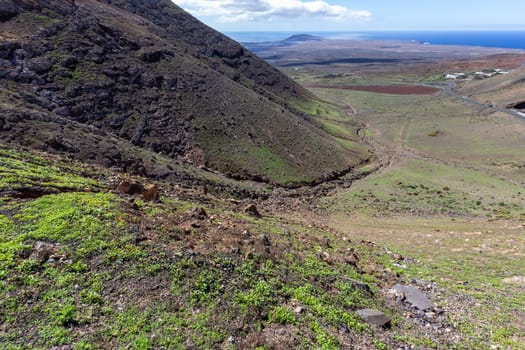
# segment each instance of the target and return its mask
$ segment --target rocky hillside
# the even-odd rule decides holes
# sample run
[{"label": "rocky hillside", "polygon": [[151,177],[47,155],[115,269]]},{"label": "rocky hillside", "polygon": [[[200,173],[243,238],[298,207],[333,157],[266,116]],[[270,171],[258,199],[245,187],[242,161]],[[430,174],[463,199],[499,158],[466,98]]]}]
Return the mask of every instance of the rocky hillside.
[{"label": "rocky hillside", "polygon": [[410,301],[415,287],[405,290],[407,302],[403,304],[391,292],[386,299],[383,290],[396,282],[395,263],[401,259],[369,242],[352,241],[317,224],[308,224],[274,215],[259,203],[219,196],[194,188],[185,188],[130,175],[40,152],[0,148],[0,343],[3,349],[294,349],[427,349],[438,343],[446,347],[454,334],[445,331],[444,317],[433,312],[434,305],[425,300],[423,306]]},{"label": "rocky hillside", "polygon": [[157,169],[130,149],[132,145],[196,164],[211,167],[232,176],[260,179],[280,184],[310,182],[332,176],[366,160],[369,155],[360,150],[346,148],[319,128],[310,116],[293,107],[308,105],[311,97],[301,87],[238,44],[201,23],[168,0],[67,0],[4,0],[0,8],[0,142],[26,145],[49,151],[66,153],[79,159],[150,175]]}]

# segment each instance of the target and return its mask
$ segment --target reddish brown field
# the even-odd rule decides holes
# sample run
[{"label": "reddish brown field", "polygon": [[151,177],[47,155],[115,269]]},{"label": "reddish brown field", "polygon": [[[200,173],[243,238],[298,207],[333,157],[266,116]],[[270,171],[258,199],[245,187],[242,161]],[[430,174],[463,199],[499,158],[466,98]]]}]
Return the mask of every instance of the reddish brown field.
[{"label": "reddish brown field", "polygon": [[440,89],[426,86],[416,85],[348,85],[344,86],[330,85],[313,85],[312,87],[320,88],[333,89],[349,90],[370,92],[387,94],[406,95],[432,95],[440,92]]}]

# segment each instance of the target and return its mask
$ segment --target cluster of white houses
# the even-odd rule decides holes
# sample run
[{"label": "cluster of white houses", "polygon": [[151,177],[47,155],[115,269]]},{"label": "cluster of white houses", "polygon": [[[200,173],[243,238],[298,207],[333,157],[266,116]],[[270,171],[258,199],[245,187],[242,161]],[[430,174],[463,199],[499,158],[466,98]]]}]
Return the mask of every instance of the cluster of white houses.
[{"label": "cluster of white houses", "polygon": [[495,70],[485,71],[479,71],[471,73],[460,72],[452,73],[448,73],[445,75],[445,79],[456,80],[456,79],[460,79],[477,78],[477,79],[484,78],[488,78],[496,75],[507,74],[508,72],[501,69],[493,69]]}]

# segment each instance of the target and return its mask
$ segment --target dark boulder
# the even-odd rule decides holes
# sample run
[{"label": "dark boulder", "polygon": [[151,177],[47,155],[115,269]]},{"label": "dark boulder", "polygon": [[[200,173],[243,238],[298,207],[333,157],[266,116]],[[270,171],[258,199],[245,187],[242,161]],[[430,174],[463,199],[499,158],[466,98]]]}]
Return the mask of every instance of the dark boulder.
[{"label": "dark boulder", "polygon": [[47,72],[52,68],[53,64],[52,60],[48,57],[43,57],[39,58],[33,59],[28,62],[27,63],[27,68],[32,71],[36,72],[38,74],[42,74]]},{"label": "dark boulder", "polygon": [[11,0],[3,0],[1,1],[0,2],[0,21],[4,21],[9,19],[19,14],[19,9],[15,6]]},{"label": "dark boulder", "polygon": [[251,215],[252,216],[257,217],[255,218],[260,218],[261,216],[261,215],[258,210],[255,204],[254,205],[253,203],[248,205],[244,208],[244,212]]},{"label": "dark boulder", "polygon": [[78,63],[78,59],[74,56],[69,56],[65,58],[60,62],[60,65],[66,68],[73,69],[75,68]]},{"label": "dark boulder", "polygon": [[154,63],[159,61],[165,56],[172,56],[172,53],[171,53],[167,50],[161,48],[155,47],[146,47],[139,50],[138,54],[139,60],[140,58],[143,62],[150,63]]},{"label": "dark boulder", "polygon": [[194,218],[199,220],[203,220],[209,217],[208,216],[208,215],[204,208],[200,207],[198,207],[193,210],[191,215],[193,219]]},{"label": "dark boulder", "polygon": [[156,185],[152,184],[153,185],[146,185],[145,184],[143,193],[142,193],[144,200],[156,202],[160,200],[160,193]]},{"label": "dark boulder", "polygon": [[117,188],[118,193],[126,194],[130,195],[141,194],[144,192],[144,187],[141,183],[133,181],[129,181],[125,180],[120,182]]}]

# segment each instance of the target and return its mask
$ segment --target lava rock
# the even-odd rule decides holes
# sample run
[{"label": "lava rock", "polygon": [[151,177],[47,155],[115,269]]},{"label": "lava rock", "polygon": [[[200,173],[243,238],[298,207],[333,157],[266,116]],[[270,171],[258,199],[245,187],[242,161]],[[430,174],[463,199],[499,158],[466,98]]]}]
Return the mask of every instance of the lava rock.
[{"label": "lava rock", "polygon": [[70,69],[74,69],[78,63],[78,59],[76,57],[72,56],[69,56],[65,58],[60,62],[61,67],[62,66]]},{"label": "lava rock", "polygon": [[397,284],[389,290],[390,292],[400,299],[410,304],[419,310],[424,311],[432,309],[435,307],[434,303],[422,292],[417,288],[413,286],[406,286]]},{"label": "lava rock", "polygon": [[255,204],[251,203],[253,204],[250,204],[244,208],[244,212],[249,214],[257,218],[260,218],[261,216]]},{"label": "lava rock", "polygon": [[37,73],[38,74],[42,74],[47,72],[52,68],[53,64],[52,60],[48,57],[43,57],[41,58],[33,59],[28,62],[27,65],[28,69]]},{"label": "lava rock", "polygon": [[156,185],[152,184],[153,185],[148,185],[144,186],[144,190],[142,194],[145,201],[159,201],[160,199],[160,194],[158,189]]},{"label": "lava rock", "polygon": [[204,208],[200,207],[198,207],[193,210],[191,215],[193,219],[194,218],[200,220],[204,220],[209,217],[208,216],[208,215]]},{"label": "lava rock", "polygon": [[271,244],[271,243],[267,235],[265,234],[260,234],[258,238],[260,242],[261,242],[263,246],[270,246]]},{"label": "lava rock", "polygon": [[19,14],[19,10],[18,9],[13,3],[11,0],[2,0],[4,1],[0,1],[0,21],[4,21],[9,19]]},{"label": "lava rock", "polygon": [[387,315],[380,311],[373,309],[363,309],[358,311],[357,310],[357,314],[368,324],[380,327],[386,328],[390,327],[390,323],[391,321],[389,317]]},{"label": "lava rock", "polygon": [[39,241],[38,241],[34,244],[33,251],[30,256],[30,258],[39,262],[42,263],[46,262],[49,259],[56,254],[58,250],[57,246],[50,243]]},{"label": "lava rock", "polygon": [[118,193],[126,194],[130,195],[141,194],[144,192],[144,186],[140,183],[139,182],[123,180],[119,184],[117,188]]}]

